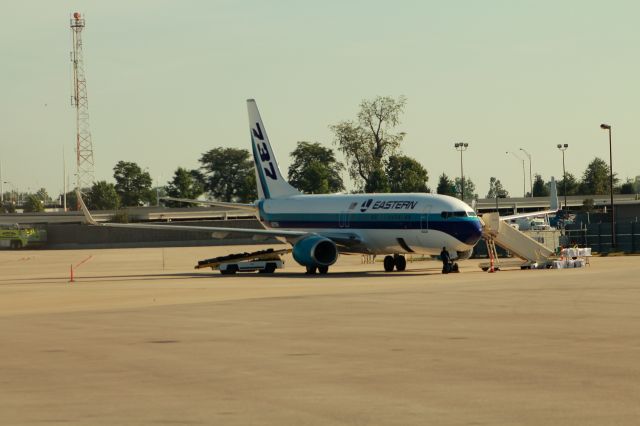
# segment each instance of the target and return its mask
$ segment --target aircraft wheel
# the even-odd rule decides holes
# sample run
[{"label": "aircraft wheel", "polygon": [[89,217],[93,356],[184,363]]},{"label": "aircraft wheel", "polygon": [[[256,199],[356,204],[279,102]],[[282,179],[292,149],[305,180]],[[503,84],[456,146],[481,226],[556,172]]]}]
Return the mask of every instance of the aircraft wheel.
[{"label": "aircraft wheel", "polygon": [[316,271],[317,267],[315,266],[306,266],[306,274],[311,275],[316,274]]},{"label": "aircraft wheel", "polygon": [[459,273],[459,267],[457,263],[454,263],[451,269],[451,271],[455,273]]},{"label": "aircraft wheel", "polygon": [[270,273],[268,274],[274,273],[276,269],[276,265],[273,263],[268,263],[265,268],[264,271],[264,273]]},{"label": "aircraft wheel", "polygon": [[319,266],[318,269],[319,273],[322,274],[327,274],[329,269],[329,267],[327,266]]},{"label": "aircraft wheel", "polygon": [[386,272],[392,272],[394,268],[395,264],[395,262],[393,256],[387,255],[389,256],[385,256],[383,264],[384,264],[384,268]]},{"label": "aircraft wheel", "polygon": [[395,257],[394,262],[395,266],[397,271],[404,271],[406,268],[406,259],[404,256],[400,255],[399,255]]}]

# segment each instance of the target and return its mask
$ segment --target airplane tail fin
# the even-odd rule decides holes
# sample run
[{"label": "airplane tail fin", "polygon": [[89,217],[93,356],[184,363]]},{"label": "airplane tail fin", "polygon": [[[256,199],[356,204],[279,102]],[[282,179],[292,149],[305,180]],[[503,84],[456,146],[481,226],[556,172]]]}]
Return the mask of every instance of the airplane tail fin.
[{"label": "airplane tail fin", "polygon": [[550,186],[550,209],[553,210],[559,210],[560,208],[557,191],[556,182],[553,176],[551,177]]},{"label": "airplane tail fin", "polygon": [[249,98],[247,101],[252,147],[256,172],[256,177],[258,192],[260,198],[277,198],[300,194],[300,191],[293,187],[285,180],[280,171],[273,151],[270,144],[268,137],[257,107],[255,100]]}]

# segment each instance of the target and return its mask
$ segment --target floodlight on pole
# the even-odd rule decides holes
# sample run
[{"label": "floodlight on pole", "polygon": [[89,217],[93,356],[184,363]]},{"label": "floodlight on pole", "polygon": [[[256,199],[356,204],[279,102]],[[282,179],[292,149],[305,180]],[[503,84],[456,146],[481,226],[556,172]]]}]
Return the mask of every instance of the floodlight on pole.
[{"label": "floodlight on pole", "polygon": [[528,152],[523,148],[519,148],[519,150],[523,151],[526,155],[528,157],[529,163],[529,173],[530,187],[530,191],[531,197],[533,197],[532,182],[532,158],[529,152]]},{"label": "floodlight on pole", "polygon": [[557,144],[557,148],[562,152],[563,176],[563,180],[564,200],[564,209],[567,210],[567,195],[566,180],[565,159],[565,152],[568,147],[568,144],[564,143],[566,144]]},{"label": "floodlight on pole", "polygon": [[[525,160],[512,151],[506,151],[506,154],[511,154],[517,159],[522,162],[523,180],[523,197],[526,197],[526,183],[525,164]],[[533,197],[533,192],[532,195]]]},{"label": "floodlight on pole", "polygon": [[612,155],[612,129],[611,125],[603,123],[600,126],[601,129],[608,131],[609,144],[610,164],[610,197],[611,223],[612,245],[612,250],[616,247],[615,224],[615,215],[613,195],[613,178]]},{"label": "floodlight on pole", "polygon": [[464,201],[464,188],[465,190],[464,182],[463,163],[462,152],[468,149],[468,143],[458,142],[460,143],[454,143],[454,148],[460,152],[460,156],[461,178],[461,190],[460,199]]}]

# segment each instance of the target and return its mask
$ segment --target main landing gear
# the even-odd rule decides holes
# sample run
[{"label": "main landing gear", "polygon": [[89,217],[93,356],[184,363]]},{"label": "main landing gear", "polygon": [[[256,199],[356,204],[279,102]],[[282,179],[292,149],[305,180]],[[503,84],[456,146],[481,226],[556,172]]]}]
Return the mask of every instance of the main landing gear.
[{"label": "main landing gear", "polygon": [[396,254],[392,256],[390,255],[385,256],[384,261],[384,268],[386,272],[393,272],[394,268],[398,271],[404,271],[406,268],[406,258],[402,255]]},{"label": "main landing gear", "polygon": [[306,269],[306,274],[311,275],[317,274],[316,273],[316,271],[323,275],[328,273],[329,266],[307,266]]}]

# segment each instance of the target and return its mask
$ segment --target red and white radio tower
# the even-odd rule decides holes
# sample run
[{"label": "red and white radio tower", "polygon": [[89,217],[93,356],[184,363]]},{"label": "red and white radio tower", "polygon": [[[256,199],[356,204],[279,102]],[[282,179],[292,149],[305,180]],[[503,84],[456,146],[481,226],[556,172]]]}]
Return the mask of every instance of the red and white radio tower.
[{"label": "red and white radio tower", "polygon": [[82,36],[82,31],[85,26],[85,21],[79,12],[74,12],[70,21],[70,25],[72,34],[72,45],[71,59],[73,70],[73,81],[74,85],[71,100],[71,104],[76,107],[76,125],[77,135],[76,140],[77,166],[76,170],[77,174],[77,188],[83,191],[91,187],[95,180],[94,175],[94,162],[92,141],[90,132],[87,91],[83,57]]}]

